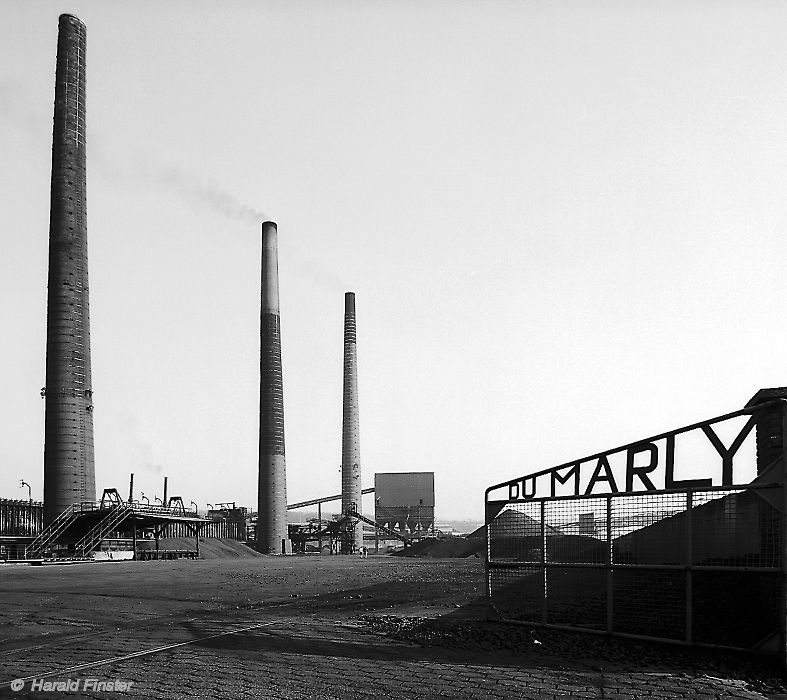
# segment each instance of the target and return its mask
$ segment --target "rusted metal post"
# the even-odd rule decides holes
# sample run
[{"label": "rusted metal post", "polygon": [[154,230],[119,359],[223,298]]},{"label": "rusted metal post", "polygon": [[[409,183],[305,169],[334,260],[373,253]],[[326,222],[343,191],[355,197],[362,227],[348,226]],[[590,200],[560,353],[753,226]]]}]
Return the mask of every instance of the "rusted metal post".
[{"label": "rusted metal post", "polygon": [[95,500],[95,479],[91,377],[86,209],[86,142],[85,119],[86,27],[77,17],[66,14],[59,16],[52,155],[47,312],[46,385],[42,392],[45,399],[44,500],[44,523],[48,524],[73,503]]}]

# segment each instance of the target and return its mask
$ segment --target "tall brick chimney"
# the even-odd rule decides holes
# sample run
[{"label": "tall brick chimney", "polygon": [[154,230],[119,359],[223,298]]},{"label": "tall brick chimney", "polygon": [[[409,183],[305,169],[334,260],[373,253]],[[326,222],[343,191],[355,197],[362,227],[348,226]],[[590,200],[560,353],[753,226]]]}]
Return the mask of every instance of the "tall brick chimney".
[{"label": "tall brick chimney", "polygon": [[[359,412],[357,366],[355,294],[348,291],[345,295],[344,330],[343,393],[342,458],[342,513],[355,510],[360,513],[362,505],[361,500],[362,496],[359,431]],[[360,548],[363,544],[363,523],[358,521],[354,530],[352,541],[343,543],[345,554],[349,550]]]},{"label": "tall brick chimney", "polygon": [[86,212],[86,148],[85,109],[86,27],[77,17],[65,14],[60,16],[57,53],[52,156],[47,317],[45,441],[44,460],[44,521],[49,522],[72,503],[96,499],[93,431]]},{"label": "tall brick chimney", "polygon": [[262,223],[261,323],[259,469],[257,549],[266,554],[291,554],[291,545],[288,535],[286,502],[286,480],[283,395],[280,330],[277,240],[277,225],[270,221]]}]

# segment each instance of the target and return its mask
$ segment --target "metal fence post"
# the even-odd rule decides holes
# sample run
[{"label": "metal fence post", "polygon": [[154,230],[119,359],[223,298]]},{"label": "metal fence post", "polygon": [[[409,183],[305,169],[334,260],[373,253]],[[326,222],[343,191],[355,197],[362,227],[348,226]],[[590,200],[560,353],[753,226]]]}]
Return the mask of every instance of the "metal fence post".
[{"label": "metal fence post", "polygon": [[781,609],[780,613],[781,647],[780,659],[783,667],[787,667],[787,402],[782,402],[780,407],[781,415],[782,467],[780,476],[781,488],[781,553],[781,593],[780,597]]},{"label": "metal fence post", "polygon": [[606,500],[607,502],[606,506],[607,550],[607,572],[606,581],[607,585],[606,608],[606,620],[607,632],[612,632],[613,628],[614,612],[613,608],[614,602],[614,592],[613,588],[614,582],[613,578],[614,574],[613,565],[614,561],[613,556],[612,521],[612,496],[608,495]]},{"label": "metal fence post", "polygon": [[542,624],[548,624],[548,589],[547,568],[546,564],[547,560],[547,542],[545,518],[546,506],[546,502],[541,499],[540,506],[541,534],[541,563],[543,580],[542,599],[542,611],[541,609]]},{"label": "metal fence post", "polygon": [[685,601],[686,605],[685,610],[685,637],[688,644],[693,642],[693,532],[692,520],[693,500],[693,492],[691,488],[686,491],[686,530],[685,535],[686,539],[685,548],[686,565],[685,572]]}]

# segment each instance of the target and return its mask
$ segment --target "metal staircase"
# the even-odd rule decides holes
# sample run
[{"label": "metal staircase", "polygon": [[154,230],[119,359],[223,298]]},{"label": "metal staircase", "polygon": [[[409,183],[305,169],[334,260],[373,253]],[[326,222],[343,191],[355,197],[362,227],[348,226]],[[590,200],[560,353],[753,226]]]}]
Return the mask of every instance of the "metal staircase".
[{"label": "metal staircase", "polygon": [[24,554],[25,559],[38,558],[42,556],[44,550],[53,544],[56,540],[77,518],[77,514],[81,512],[79,504],[73,504],[64,510],[29,544],[25,547]]},{"label": "metal staircase", "polygon": [[99,521],[96,525],[75,544],[75,552],[80,556],[86,556],[96,548],[104,538],[114,530],[132,513],[133,509],[125,504],[121,504],[111,507],[106,516]]}]

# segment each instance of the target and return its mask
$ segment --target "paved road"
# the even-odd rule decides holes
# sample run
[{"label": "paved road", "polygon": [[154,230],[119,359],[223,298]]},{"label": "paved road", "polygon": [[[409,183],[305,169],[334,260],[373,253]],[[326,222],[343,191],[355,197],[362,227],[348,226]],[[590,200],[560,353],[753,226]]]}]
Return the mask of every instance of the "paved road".
[{"label": "paved road", "polygon": [[[294,600],[284,595],[263,604],[179,608],[176,614],[114,620],[106,609],[98,620],[81,611],[79,587],[59,602],[68,609],[67,624],[53,629],[51,620],[43,633],[3,634],[0,643],[0,697],[63,698],[63,690],[40,690],[42,682],[78,684],[79,690],[66,693],[76,697],[105,698],[141,697],[153,700],[175,698],[315,698],[336,699],[375,698],[597,698],[629,700],[636,698],[734,698],[760,700],[766,696],[748,690],[742,680],[695,673],[635,669],[601,670],[597,661],[553,659],[543,654],[417,646],[385,637],[358,619],[359,615],[376,615],[374,593],[358,594],[357,590],[389,590],[380,614],[412,614],[430,598],[428,591],[399,600],[392,592],[398,584],[407,585],[410,570],[416,583],[438,585],[446,566],[428,565],[401,569],[387,564],[390,580],[365,589],[355,579],[343,590],[320,591]],[[35,600],[30,599],[30,611],[23,611],[25,597],[13,598],[16,616],[34,615]],[[293,580],[310,575],[306,564],[296,564],[290,575]],[[143,576],[148,563],[126,571],[126,576]],[[15,692],[7,683],[25,677],[23,690]],[[99,682],[131,684],[124,688],[98,686]],[[133,600],[133,584],[123,593],[128,602]],[[442,602],[430,614],[448,610]],[[196,565],[188,570],[195,576],[202,570]],[[34,676],[38,690],[31,689]]]}]

